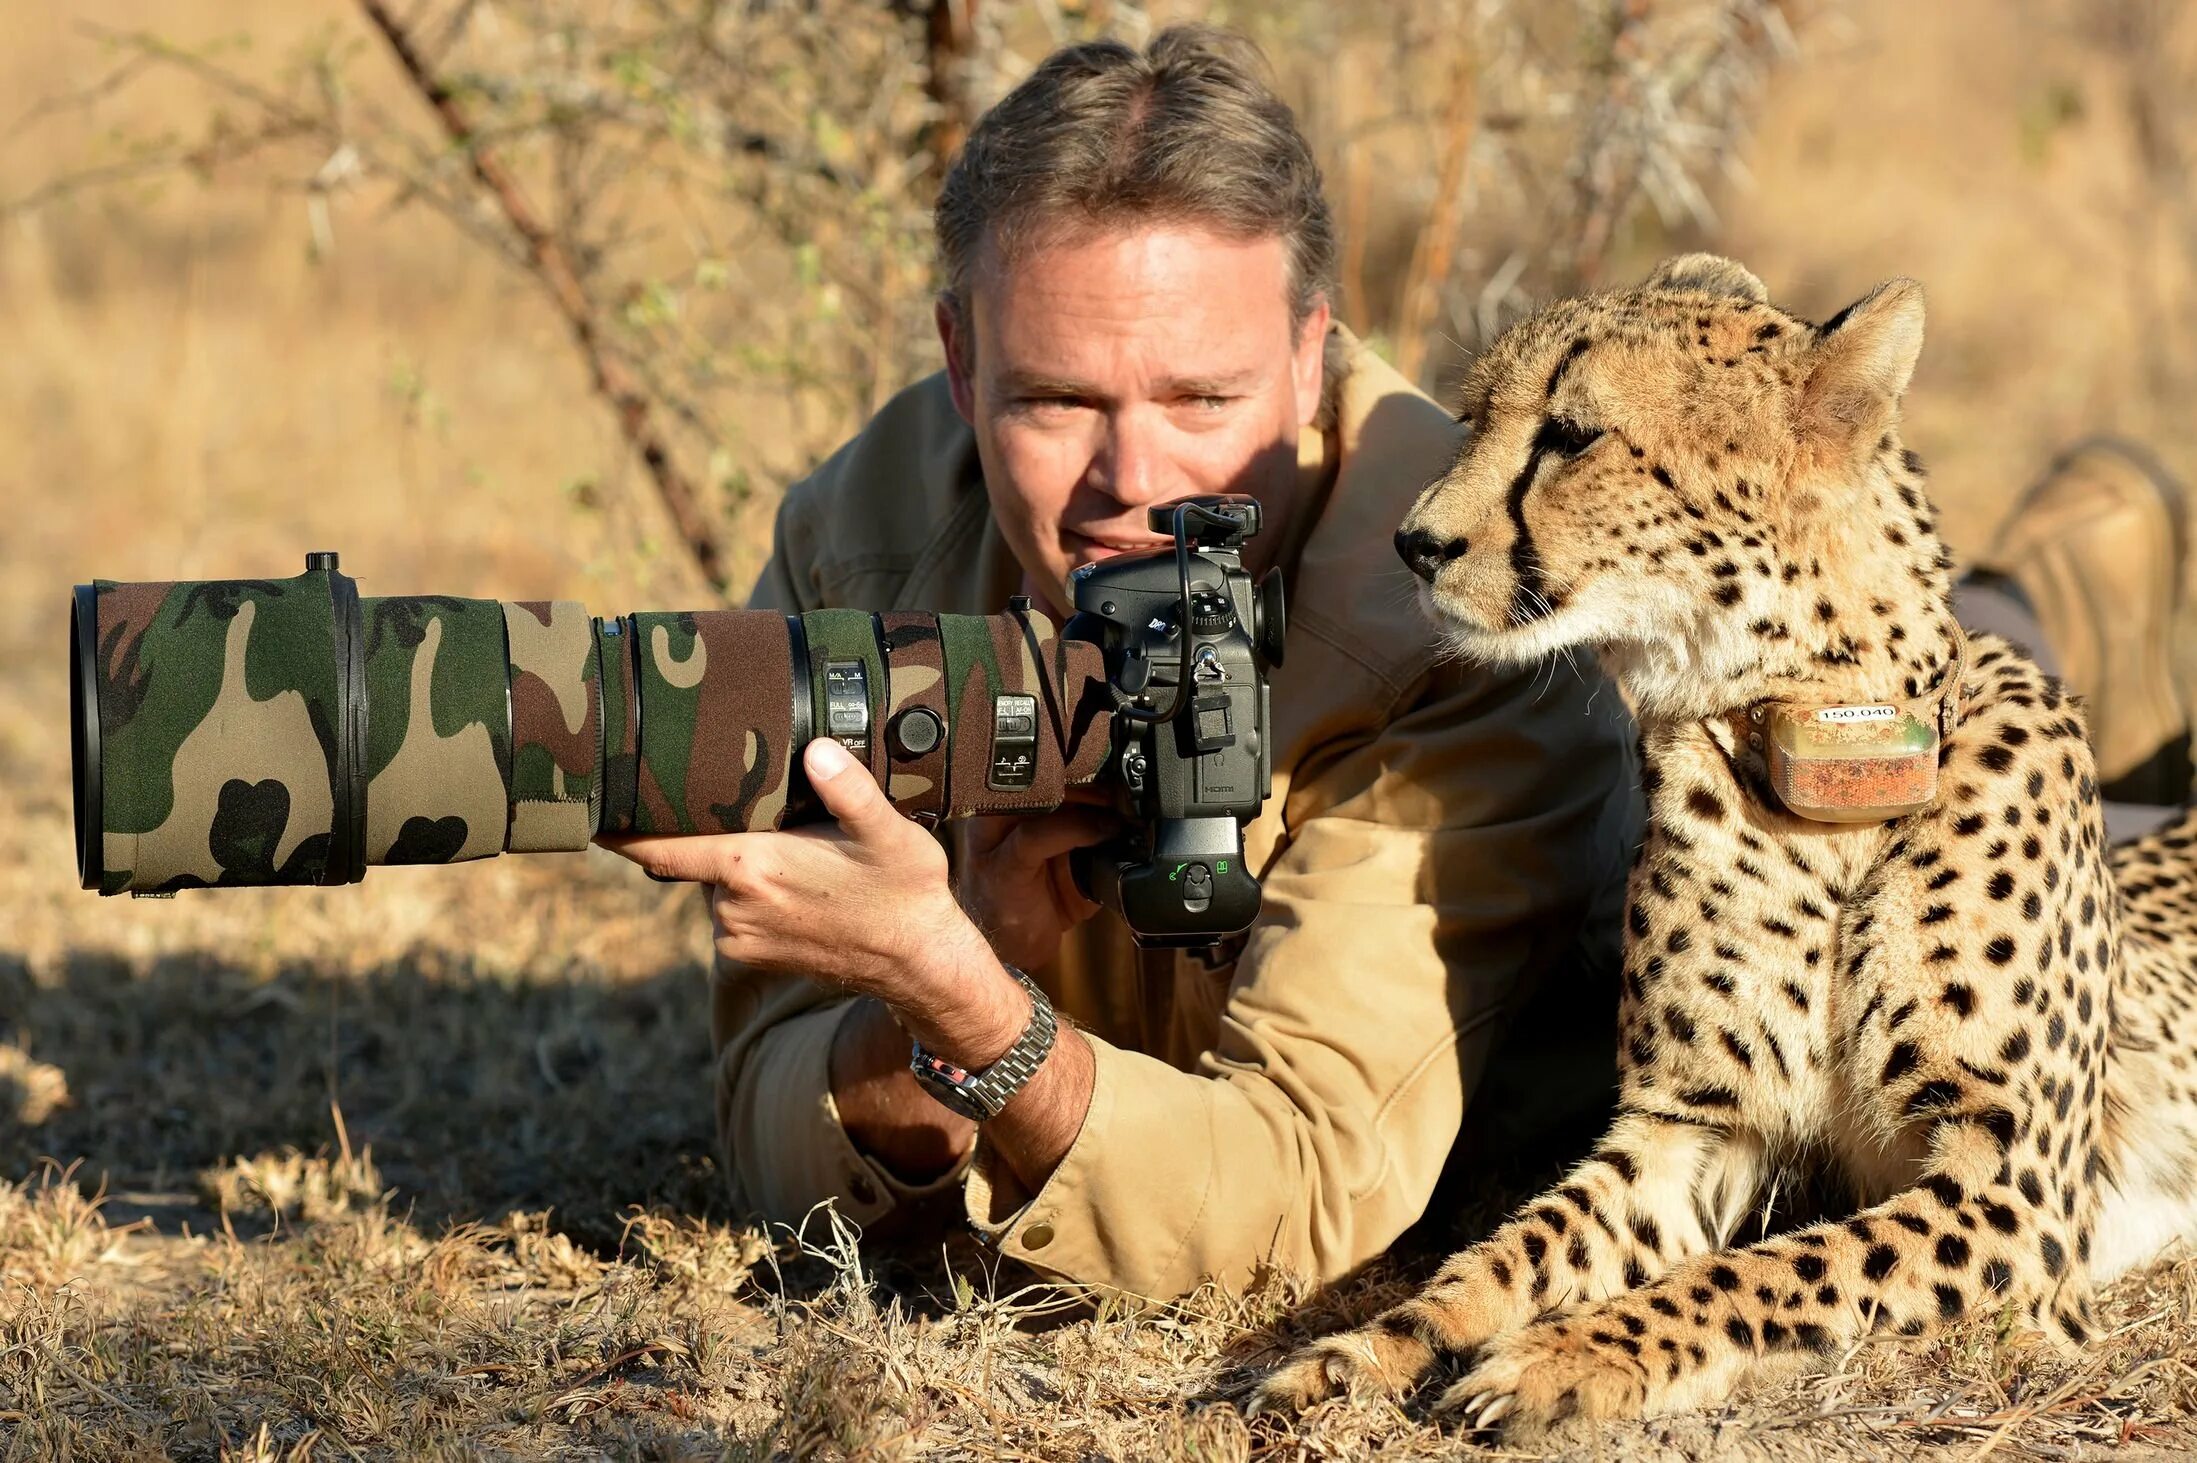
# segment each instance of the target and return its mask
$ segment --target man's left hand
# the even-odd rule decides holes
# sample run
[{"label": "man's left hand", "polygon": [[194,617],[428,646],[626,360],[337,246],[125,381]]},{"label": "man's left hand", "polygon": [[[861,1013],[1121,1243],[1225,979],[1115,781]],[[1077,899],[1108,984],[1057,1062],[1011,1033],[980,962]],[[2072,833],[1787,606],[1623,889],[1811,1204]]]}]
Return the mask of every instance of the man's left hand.
[{"label": "man's left hand", "polygon": [[896,1007],[952,1004],[951,989],[987,969],[998,971],[997,959],[952,894],[946,852],[928,832],[893,808],[873,777],[836,741],[819,737],[804,750],[804,768],[832,822],[794,830],[695,836],[634,835],[601,840],[659,878],[710,884],[715,946],[722,959],[804,977],[851,993],[877,996]]}]

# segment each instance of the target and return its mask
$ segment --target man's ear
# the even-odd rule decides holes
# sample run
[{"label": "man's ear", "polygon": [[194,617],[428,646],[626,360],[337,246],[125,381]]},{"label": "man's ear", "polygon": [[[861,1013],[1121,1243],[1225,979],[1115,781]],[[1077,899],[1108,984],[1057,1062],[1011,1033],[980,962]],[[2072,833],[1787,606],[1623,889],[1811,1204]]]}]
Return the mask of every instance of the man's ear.
[{"label": "man's ear", "polygon": [[1798,403],[1797,429],[1801,439],[1825,459],[1844,459],[1869,450],[1890,425],[1914,371],[1923,342],[1925,313],[1922,286],[1904,277],[1884,283],[1826,323],[1810,348]]},{"label": "man's ear", "polygon": [[973,323],[968,320],[964,311],[952,296],[941,294],[934,303],[934,322],[941,341],[952,399],[958,414],[969,424],[974,425],[972,370],[975,345]]},{"label": "man's ear", "polygon": [[1332,318],[1329,304],[1324,294],[1318,298],[1299,329],[1293,355],[1293,383],[1300,428],[1309,427],[1317,417],[1324,393],[1326,344]]},{"label": "man's ear", "polygon": [[1713,254],[1699,252],[1671,257],[1659,264],[1643,283],[1643,289],[1676,290],[1694,290],[1716,295],[1726,295],[1761,303],[1768,303],[1768,289],[1756,275],[1735,261]]}]

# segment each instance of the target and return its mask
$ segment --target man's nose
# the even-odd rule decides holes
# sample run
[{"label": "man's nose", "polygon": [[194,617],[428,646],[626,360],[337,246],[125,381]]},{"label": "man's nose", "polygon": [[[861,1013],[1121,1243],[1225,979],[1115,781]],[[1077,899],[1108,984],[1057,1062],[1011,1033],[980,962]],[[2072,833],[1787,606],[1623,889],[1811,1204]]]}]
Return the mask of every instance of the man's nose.
[{"label": "man's nose", "polygon": [[1442,566],[1464,555],[1468,548],[1467,538],[1459,536],[1443,540],[1422,529],[1414,530],[1398,530],[1394,538],[1396,550],[1408,568],[1421,579],[1431,583]]},{"label": "man's nose", "polygon": [[1162,445],[1155,440],[1151,425],[1138,419],[1136,413],[1123,413],[1112,423],[1103,463],[1105,486],[1109,496],[1130,507],[1141,507],[1179,497],[1182,493],[1168,469]]}]

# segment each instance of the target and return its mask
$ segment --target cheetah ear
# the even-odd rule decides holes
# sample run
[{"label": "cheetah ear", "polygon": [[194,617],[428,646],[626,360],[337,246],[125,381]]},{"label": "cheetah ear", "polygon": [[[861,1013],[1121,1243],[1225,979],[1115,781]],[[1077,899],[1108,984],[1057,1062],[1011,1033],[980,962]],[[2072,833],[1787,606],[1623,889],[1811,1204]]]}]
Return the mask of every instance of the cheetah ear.
[{"label": "cheetah ear", "polygon": [[1760,279],[1737,262],[1717,255],[1697,252],[1673,257],[1662,262],[1646,279],[1643,289],[1691,290],[1736,297],[1759,303],[1768,303],[1768,291]]},{"label": "cheetah ear", "polygon": [[1924,338],[1924,303],[1921,285],[1904,277],[1883,284],[1824,324],[1809,351],[1798,405],[1800,434],[1837,454],[1866,449],[1888,428],[1915,368]]}]

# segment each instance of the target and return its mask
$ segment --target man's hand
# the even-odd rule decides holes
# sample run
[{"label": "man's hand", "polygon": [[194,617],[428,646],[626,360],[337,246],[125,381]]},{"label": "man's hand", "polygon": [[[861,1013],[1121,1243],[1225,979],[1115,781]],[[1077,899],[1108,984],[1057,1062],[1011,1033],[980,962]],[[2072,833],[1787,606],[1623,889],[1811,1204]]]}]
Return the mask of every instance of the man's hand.
[{"label": "man's hand", "polygon": [[[897,1163],[907,1178],[944,1170],[967,1146],[975,1128],[930,1100],[907,1072],[903,1047],[885,1028],[894,1022],[937,1054],[975,1071],[998,1059],[1017,1040],[1030,1019],[1030,1000],[952,894],[945,852],[930,834],[893,808],[875,781],[836,740],[817,739],[804,750],[804,767],[833,823],[786,832],[605,838],[604,844],[662,878],[710,884],[716,951],[724,960],[789,973],[884,1002],[891,1013],[859,1009],[834,1045],[831,1082],[857,1142]],[[1032,1190],[1042,1184],[1079,1131],[1090,1098],[1092,1059],[1080,1036],[1064,1024],[1049,1059],[989,1128],[1009,1164]],[[1019,872],[1009,871],[1001,851],[1012,830],[985,846],[1002,873],[996,889],[1009,900],[1017,887],[1033,898],[1042,885],[1074,894],[1066,879],[1065,850],[1105,835],[1101,824],[1088,837],[1064,814],[1060,832],[1019,846]],[[1034,946],[1048,927],[1044,918],[1021,918],[1014,929]],[[1061,930],[1089,912],[1087,907],[1053,929],[1041,959],[1051,959]]]},{"label": "man's hand", "polygon": [[1000,816],[970,819],[965,836],[968,859],[959,881],[960,902],[1003,959],[1027,970],[1052,962],[1066,933],[1099,911],[1075,886],[1069,855],[1076,849],[1097,845],[1120,831],[1120,819],[1106,808],[1069,806],[1035,817]]},{"label": "man's hand", "polygon": [[[1004,1028],[1001,1050],[1020,1032],[1015,986],[950,890],[946,853],[929,833],[893,808],[875,781],[836,740],[817,739],[804,750],[804,766],[832,822],[789,831],[697,836],[630,836],[603,842],[658,877],[710,884],[715,946],[722,959],[803,977],[849,993],[876,996],[892,1006],[919,1036],[926,1017],[957,1012],[958,1046],[980,1045]],[[991,995],[992,1020],[969,1030],[971,995],[979,987]]]}]

